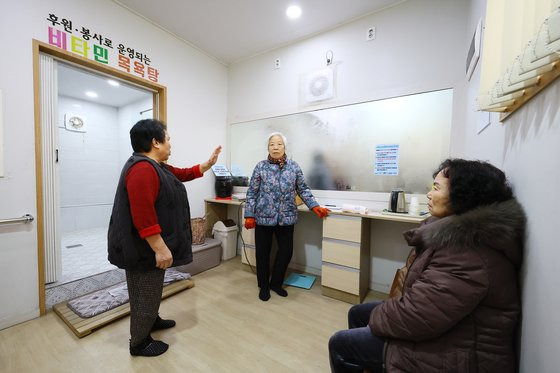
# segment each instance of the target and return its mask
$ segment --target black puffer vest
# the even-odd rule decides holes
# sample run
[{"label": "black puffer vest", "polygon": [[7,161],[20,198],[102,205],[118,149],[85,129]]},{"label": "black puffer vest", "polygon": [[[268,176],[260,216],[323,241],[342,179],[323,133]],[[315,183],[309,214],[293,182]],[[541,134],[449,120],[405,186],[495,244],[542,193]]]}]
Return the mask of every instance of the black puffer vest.
[{"label": "black puffer vest", "polygon": [[182,265],[192,262],[192,236],[190,222],[190,210],[185,186],[164,166],[145,156],[135,152],[125,164],[121,173],[116,193],[108,231],[108,261],[119,268],[128,269],[155,269],[155,254],[145,239],[140,238],[138,231],[133,224],[130,209],[130,204],[126,187],[126,176],[130,168],[138,162],[145,161],[150,162],[156,171],[160,181],[160,189],[155,204],[155,208],[159,224],[162,230],[161,236],[173,255],[173,266]]}]

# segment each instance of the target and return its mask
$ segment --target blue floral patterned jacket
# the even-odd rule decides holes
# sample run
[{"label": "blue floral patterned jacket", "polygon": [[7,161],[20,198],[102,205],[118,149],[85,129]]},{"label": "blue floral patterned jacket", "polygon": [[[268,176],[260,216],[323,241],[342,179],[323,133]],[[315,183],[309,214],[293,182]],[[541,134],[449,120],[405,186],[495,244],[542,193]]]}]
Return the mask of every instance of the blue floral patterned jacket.
[{"label": "blue floral patterned jacket", "polygon": [[314,198],[310,190],[306,184],[300,167],[295,161],[287,159],[281,171],[278,164],[274,164],[266,160],[261,161],[255,166],[247,192],[247,202],[245,210],[245,218],[250,217],[254,217],[257,225],[271,226],[280,225],[294,225],[297,221],[298,217],[297,206],[295,200],[295,192],[297,192],[309,209],[319,205]]}]

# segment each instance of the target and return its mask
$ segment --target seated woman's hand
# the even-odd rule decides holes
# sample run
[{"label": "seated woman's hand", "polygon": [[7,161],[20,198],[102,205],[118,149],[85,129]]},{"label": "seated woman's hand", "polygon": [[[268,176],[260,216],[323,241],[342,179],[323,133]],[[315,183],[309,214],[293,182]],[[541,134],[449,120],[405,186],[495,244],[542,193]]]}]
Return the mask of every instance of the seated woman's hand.
[{"label": "seated woman's hand", "polygon": [[255,219],[252,217],[247,217],[249,218],[245,218],[245,220],[244,225],[246,229],[251,229],[255,228],[256,224]]},{"label": "seated woman's hand", "polygon": [[330,210],[326,208],[318,206],[314,207],[313,206],[312,211],[320,218],[326,218],[329,214]]}]

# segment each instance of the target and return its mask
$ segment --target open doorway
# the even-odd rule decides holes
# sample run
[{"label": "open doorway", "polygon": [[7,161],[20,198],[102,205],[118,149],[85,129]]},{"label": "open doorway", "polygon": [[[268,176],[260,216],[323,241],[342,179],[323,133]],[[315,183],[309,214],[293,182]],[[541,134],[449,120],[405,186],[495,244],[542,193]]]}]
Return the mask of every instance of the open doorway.
[{"label": "open doorway", "polygon": [[58,227],[60,238],[60,249],[61,271],[54,282],[46,284],[47,289],[96,275],[117,268],[108,262],[106,241],[108,225],[116,186],[122,166],[132,152],[129,136],[130,127],[139,120],[153,117],[153,94],[149,91],[106,76],[99,75],[72,65],[59,62],[57,66],[58,94],[58,118],[56,127],[57,173],[58,213],[60,217]]},{"label": "open doorway", "polygon": [[[128,131],[137,119],[151,117],[166,121],[166,88],[154,82],[139,78],[103,64],[98,63],[33,39],[34,101],[35,121],[38,267],[39,306],[41,315],[46,314],[46,282],[67,281],[62,279],[62,237],[71,238],[64,241],[65,249],[74,249],[80,259],[85,259],[85,266],[66,278],[87,276],[91,273],[105,270],[107,263],[106,244],[102,243],[103,250],[93,249],[104,263],[98,266],[86,252],[86,235],[84,230],[99,228],[103,233],[93,233],[93,240],[104,242],[115,190],[122,165],[131,153]],[[91,83],[104,86],[97,93],[97,103],[92,103],[85,94],[85,86]],[[129,94],[121,92],[108,99],[108,78],[120,84]],[[58,89],[58,70],[61,74],[61,90]],[[140,93],[126,103],[126,97]],[[80,93],[69,93],[78,86]],[[102,159],[110,159],[110,164],[101,162]],[[81,230],[73,235],[66,235]],[[74,238],[81,242],[74,242]]]}]

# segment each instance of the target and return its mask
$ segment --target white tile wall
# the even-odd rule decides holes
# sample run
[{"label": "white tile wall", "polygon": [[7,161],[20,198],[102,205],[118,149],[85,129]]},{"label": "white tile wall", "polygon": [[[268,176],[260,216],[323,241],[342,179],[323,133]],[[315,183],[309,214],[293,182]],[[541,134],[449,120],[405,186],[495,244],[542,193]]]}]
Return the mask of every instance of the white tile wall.
[{"label": "white tile wall", "polygon": [[[119,152],[118,131],[118,108],[96,104],[67,97],[59,96],[59,171],[61,215],[61,232],[66,233],[74,230],[108,226],[109,219],[116,186],[122,165],[117,156]],[[81,115],[85,118],[87,126],[87,133],[69,131],[64,128],[64,116],[66,112]]]},{"label": "white tile wall", "polygon": [[[77,230],[108,226],[114,195],[123,164],[132,153],[129,135],[130,128],[136,121],[150,116],[151,112],[140,115],[140,111],[150,108],[152,104],[151,97],[117,108],[59,95],[59,176],[60,180],[61,232],[65,233]],[[86,120],[87,132],[75,132],[66,130],[64,126],[65,113],[83,116]]]}]

